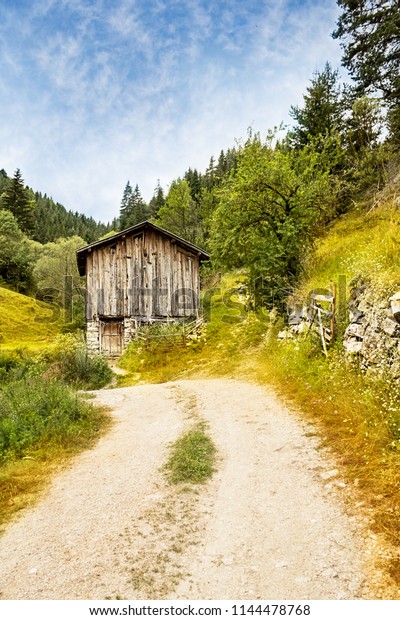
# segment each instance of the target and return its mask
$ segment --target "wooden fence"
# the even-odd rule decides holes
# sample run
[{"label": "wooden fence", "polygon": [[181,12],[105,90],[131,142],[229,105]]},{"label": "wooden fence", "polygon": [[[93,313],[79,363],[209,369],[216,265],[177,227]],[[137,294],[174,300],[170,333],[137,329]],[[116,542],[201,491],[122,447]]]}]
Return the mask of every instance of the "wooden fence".
[{"label": "wooden fence", "polygon": [[326,355],[328,355],[328,347],[332,344],[335,334],[336,320],[336,284],[332,284],[331,287],[330,293],[326,295],[315,293],[310,294],[311,302],[309,308],[310,309],[309,318],[309,328],[307,334],[312,330],[316,331],[320,336],[324,353]]},{"label": "wooden fence", "polygon": [[201,328],[204,323],[203,318],[198,318],[192,321],[176,325],[177,330],[170,333],[153,333],[147,328],[139,329],[135,338],[143,341],[144,346],[148,347],[155,343],[160,349],[167,351],[177,347],[186,347],[187,344],[195,335],[200,333]]}]

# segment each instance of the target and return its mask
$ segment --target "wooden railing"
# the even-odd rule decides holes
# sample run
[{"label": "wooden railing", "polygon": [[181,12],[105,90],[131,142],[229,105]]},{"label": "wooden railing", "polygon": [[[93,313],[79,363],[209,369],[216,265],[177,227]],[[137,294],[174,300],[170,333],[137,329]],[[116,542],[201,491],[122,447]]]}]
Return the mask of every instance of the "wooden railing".
[{"label": "wooden railing", "polygon": [[309,328],[307,334],[312,330],[316,331],[320,334],[323,350],[325,355],[329,355],[327,349],[332,344],[335,334],[336,296],[336,283],[331,286],[331,291],[329,295],[317,294],[310,294],[311,302],[309,307],[310,309],[310,318]]}]

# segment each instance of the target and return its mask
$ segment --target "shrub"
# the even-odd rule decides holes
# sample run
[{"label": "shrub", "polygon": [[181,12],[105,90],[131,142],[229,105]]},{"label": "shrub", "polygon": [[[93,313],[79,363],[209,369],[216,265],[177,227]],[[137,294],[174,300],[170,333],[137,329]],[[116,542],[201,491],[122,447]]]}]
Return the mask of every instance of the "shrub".
[{"label": "shrub", "polygon": [[12,368],[16,367],[18,363],[18,362],[17,358],[12,354],[7,352],[1,351],[0,352],[0,369],[1,369],[7,372]]},{"label": "shrub", "polygon": [[0,387],[0,460],[4,461],[13,458],[21,458],[34,448],[47,443],[55,443],[60,446],[69,439],[76,440],[84,431],[90,431],[93,421],[92,417],[93,408],[83,402],[64,384],[54,379],[50,380],[43,378],[32,373],[27,372],[23,378],[15,379],[11,378]]},{"label": "shrub", "polygon": [[58,337],[54,347],[49,357],[50,365],[48,372],[48,376],[53,376],[58,377],[77,389],[99,389],[111,381],[113,374],[106,361],[103,357],[90,355],[87,350],[85,343],[71,334],[65,334]]}]

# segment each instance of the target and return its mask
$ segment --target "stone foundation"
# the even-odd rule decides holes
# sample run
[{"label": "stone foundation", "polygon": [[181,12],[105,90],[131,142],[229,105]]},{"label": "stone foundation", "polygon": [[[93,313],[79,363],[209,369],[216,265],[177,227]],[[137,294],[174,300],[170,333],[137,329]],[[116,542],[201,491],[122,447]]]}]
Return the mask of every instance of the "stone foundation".
[{"label": "stone foundation", "polygon": [[86,326],[86,342],[88,351],[93,354],[100,354],[100,326],[98,320],[94,320],[92,321],[87,321]]},{"label": "stone foundation", "polygon": [[[93,354],[101,354],[100,337],[100,325],[101,319],[97,318],[86,323],[86,342],[88,351]],[[134,318],[129,317],[123,319],[123,345],[125,349],[131,341],[135,338],[139,324],[139,322]]]},{"label": "stone foundation", "polygon": [[[155,323],[160,323],[165,324],[173,322],[179,322],[183,320],[182,318],[177,318],[149,319],[146,317],[125,317],[123,320],[123,350],[127,347],[131,341],[135,339],[139,328],[145,325],[151,325]],[[92,320],[88,320],[86,323],[86,342],[88,351],[92,354],[102,354],[100,338],[101,328],[101,318],[96,317]],[[115,321],[118,321],[118,317],[116,317]]]}]

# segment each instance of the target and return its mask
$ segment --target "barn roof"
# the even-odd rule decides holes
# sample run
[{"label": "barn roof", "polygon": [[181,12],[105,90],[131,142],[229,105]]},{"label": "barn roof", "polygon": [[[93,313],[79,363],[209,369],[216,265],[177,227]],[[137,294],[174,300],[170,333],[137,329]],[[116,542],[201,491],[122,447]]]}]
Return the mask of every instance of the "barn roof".
[{"label": "barn roof", "polygon": [[90,244],[77,250],[77,255],[78,269],[81,276],[85,275],[86,271],[86,254],[99,247],[103,247],[114,244],[119,239],[129,235],[134,235],[139,234],[145,230],[152,230],[175,241],[175,242],[188,251],[199,256],[200,261],[207,260],[211,257],[206,251],[176,235],[148,221],[143,222],[105,238]]}]

